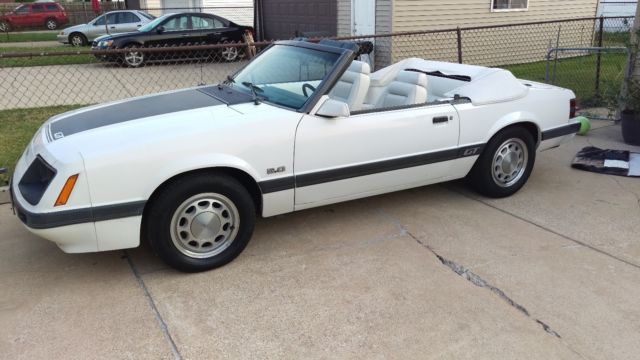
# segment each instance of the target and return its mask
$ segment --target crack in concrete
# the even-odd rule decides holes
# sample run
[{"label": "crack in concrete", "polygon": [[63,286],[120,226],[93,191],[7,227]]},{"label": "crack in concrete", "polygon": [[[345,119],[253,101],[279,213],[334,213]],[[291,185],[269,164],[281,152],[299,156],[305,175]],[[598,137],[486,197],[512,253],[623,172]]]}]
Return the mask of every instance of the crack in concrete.
[{"label": "crack in concrete", "polygon": [[[423,242],[413,234],[403,225],[397,220],[392,218],[390,215],[386,218],[390,218],[400,230],[403,233],[409,236],[417,243],[433,254],[440,262],[458,275],[462,277],[476,286],[489,289],[492,292],[497,295],[508,304],[523,314],[530,318],[532,318],[528,310],[508,296],[505,292],[489,283],[480,276],[461,265],[440,255],[431,247]],[[535,322],[540,325],[545,332],[557,338],[561,339],[562,337],[547,324],[536,318],[534,318]]]},{"label": "crack in concrete", "polygon": [[158,309],[145,283],[133,262],[127,251],[125,249],[124,255],[140,287],[141,288],[148,303],[151,308],[165,338],[169,344],[172,351],[173,356],[175,360],[182,360],[182,357],[169,331],[167,326]]},{"label": "crack in concrete", "polygon": [[[449,268],[454,272],[476,286],[488,289],[514,308],[528,317],[531,317],[529,311],[523,306],[519,304],[506,294],[505,292],[489,283],[481,277],[463,266],[451,260],[445,258],[439,254],[432,248],[421,241],[411,233],[408,230],[406,233],[419,244],[431,252],[441,263]],[[543,330],[549,334],[558,338],[562,337],[548,325],[539,319],[534,319],[538,324],[542,326]]]}]

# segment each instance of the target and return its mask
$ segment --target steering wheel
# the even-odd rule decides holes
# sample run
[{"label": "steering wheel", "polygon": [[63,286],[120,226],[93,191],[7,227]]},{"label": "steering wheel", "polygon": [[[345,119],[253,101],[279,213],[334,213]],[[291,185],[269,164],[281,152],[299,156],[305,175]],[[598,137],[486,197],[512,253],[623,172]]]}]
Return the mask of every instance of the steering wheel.
[{"label": "steering wheel", "polygon": [[302,85],[302,89],[304,96],[308,98],[310,96],[307,93],[307,89],[310,89],[312,93],[317,89],[311,85],[307,83],[306,83]]}]

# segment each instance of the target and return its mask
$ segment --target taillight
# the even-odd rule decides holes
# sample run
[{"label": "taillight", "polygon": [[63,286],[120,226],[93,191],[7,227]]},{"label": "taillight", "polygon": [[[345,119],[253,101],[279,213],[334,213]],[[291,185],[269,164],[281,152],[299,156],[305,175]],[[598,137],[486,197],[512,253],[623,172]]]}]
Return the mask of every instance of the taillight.
[{"label": "taillight", "polygon": [[569,117],[572,118],[576,117],[576,114],[579,109],[577,104],[577,100],[575,98],[570,100],[570,113]]}]

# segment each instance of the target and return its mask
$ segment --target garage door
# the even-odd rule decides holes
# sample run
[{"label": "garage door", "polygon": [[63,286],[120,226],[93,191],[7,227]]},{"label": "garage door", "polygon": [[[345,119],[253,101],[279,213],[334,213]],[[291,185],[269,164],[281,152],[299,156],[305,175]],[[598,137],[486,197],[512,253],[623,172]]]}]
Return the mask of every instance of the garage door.
[{"label": "garage door", "polygon": [[336,0],[262,0],[262,17],[264,29],[265,39],[289,39],[298,36],[302,36],[302,33],[311,32],[324,32],[332,36],[336,36],[337,22],[337,11]]}]

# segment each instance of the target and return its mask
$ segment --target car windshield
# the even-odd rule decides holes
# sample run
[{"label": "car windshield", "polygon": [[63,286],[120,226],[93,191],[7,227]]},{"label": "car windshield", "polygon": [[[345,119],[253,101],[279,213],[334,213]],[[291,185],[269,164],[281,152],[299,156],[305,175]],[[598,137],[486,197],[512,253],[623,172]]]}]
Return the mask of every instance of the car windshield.
[{"label": "car windshield", "polygon": [[172,14],[167,14],[162,16],[161,16],[146,24],[139,28],[138,30],[142,32],[148,32],[153,30],[157,25],[163,21],[169,16]]},{"label": "car windshield", "polygon": [[262,54],[235,75],[230,86],[249,94],[255,93],[258,98],[276,104],[295,109],[300,109],[332,71],[341,54],[287,45],[275,45]]}]

